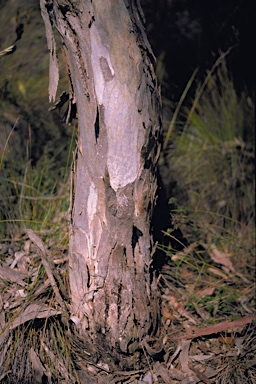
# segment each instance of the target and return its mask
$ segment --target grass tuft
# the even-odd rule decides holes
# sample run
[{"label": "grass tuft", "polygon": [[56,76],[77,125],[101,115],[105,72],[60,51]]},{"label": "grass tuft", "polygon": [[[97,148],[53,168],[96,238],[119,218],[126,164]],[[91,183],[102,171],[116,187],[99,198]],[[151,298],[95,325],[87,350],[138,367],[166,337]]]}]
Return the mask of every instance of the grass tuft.
[{"label": "grass tuft", "polygon": [[172,227],[165,232],[165,243],[158,246],[167,256],[169,260],[168,265],[163,268],[163,277],[171,284],[177,284],[184,289],[183,304],[190,314],[212,323],[224,318],[234,319],[252,312],[255,304],[254,287],[255,262],[254,258],[255,242],[255,205],[254,192],[255,188],[254,141],[254,108],[252,100],[245,93],[238,95],[227,68],[224,53],[207,74],[205,80],[199,84],[192,102],[184,101],[188,90],[195,75],[194,71],[171,120],[166,126],[165,145],[160,166],[165,184],[171,186],[171,198],[169,199]]}]

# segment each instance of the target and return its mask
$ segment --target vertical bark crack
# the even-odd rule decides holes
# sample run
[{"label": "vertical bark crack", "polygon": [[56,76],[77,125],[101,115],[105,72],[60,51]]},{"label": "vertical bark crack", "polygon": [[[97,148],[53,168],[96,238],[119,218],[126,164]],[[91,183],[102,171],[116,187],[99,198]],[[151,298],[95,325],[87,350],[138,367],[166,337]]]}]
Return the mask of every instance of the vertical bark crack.
[{"label": "vertical bark crack", "polygon": [[90,274],[89,269],[87,264],[86,263],[87,273],[87,277],[88,275],[87,282],[87,287],[89,290],[90,286],[90,282],[91,284],[90,279]]},{"label": "vertical bark crack", "polygon": [[135,226],[133,226],[132,233],[132,238],[131,245],[132,243],[133,253],[134,251],[134,250],[137,244],[140,237],[144,235],[143,234],[142,231]]},{"label": "vertical bark crack", "polygon": [[99,111],[98,107],[97,106],[97,111],[96,118],[94,126],[95,132],[95,137],[97,143],[99,137],[100,131],[100,126]]},{"label": "vertical bark crack", "polygon": [[118,322],[120,322],[121,311],[122,295],[122,284],[121,282],[118,288],[118,297],[117,302],[118,318]]}]

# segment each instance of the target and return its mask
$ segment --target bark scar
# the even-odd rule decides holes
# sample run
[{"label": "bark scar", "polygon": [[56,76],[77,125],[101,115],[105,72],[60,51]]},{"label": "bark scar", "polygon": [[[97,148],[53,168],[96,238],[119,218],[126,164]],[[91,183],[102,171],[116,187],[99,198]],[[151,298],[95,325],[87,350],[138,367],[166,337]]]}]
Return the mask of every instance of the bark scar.
[{"label": "bark scar", "polygon": [[102,70],[103,77],[106,82],[112,80],[114,77],[114,75],[111,70],[108,63],[107,59],[105,57],[101,56],[99,60],[100,64],[101,72]]}]

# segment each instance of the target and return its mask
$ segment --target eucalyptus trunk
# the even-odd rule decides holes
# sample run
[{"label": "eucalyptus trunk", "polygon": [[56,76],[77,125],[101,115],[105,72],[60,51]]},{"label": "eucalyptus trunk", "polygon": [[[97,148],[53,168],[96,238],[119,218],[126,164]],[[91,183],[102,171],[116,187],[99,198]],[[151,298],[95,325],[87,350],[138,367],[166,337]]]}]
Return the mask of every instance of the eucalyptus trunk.
[{"label": "eucalyptus trunk", "polygon": [[76,103],[79,127],[78,141],[72,191],[70,242],[70,266],[69,273],[72,301],[72,318],[86,338],[99,347],[126,353],[133,353],[148,335],[157,333],[159,310],[158,296],[154,274],[151,270],[152,255],[154,250],[150,228],[150,223],[155,200],[156,182],[155,169],[159,151],[159,134],[161,126],[159,92],[152,63],[153,55],[143,27],[143,13],[137,0],[89,0],[79,1],[59,0],[47,1],[41,0],[41,8],[46,27],[48,46],[51,52],[49,99],[55,98],[58,80],[57,58],[53,30],[57,30],[61,36],[70,78],[70,103]]}]

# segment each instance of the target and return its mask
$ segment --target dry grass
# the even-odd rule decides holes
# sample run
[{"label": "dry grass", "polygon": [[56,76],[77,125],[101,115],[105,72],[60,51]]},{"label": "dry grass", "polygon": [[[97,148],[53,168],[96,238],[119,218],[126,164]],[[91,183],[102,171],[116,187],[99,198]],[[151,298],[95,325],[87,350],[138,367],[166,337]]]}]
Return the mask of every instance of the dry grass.
[{"label": "dry grass", "polygon": [[[165,245],[159,245],[169,258],[168,265],[164,267],[158,281],[162,282],[163,302],[163,310],[170,348],[174,339],[181,341],[174,343],[178,357],[184,347],[182,340],[188,335],[194,335],[193,342],[186,346],[186,355],[190,361],[194,362],[194,369],[189,367],[205,383],[255,383],[255,325],[255,230],[255,209],[254,192],[255,188],[254,165],[253,129],[254,115],[253,102],[244,94],[239,97],[229,76],[225,62],[225,55],[221,55],[203,83],[199,85],[194,99],[188,109],[180,103],[166,129],[165,150],[162,159],[161,168],[166,182],[170,182],[172,186],[170,204],[172,228],[165,232]],[[176,361],[173,354],[171,358],[171,364],[175,361],[174,368],[182,369],[181,358]],[[177,229],[182,231],[183,237],[176,238]],[[180,100],[184,102],[186,91]]]}]

